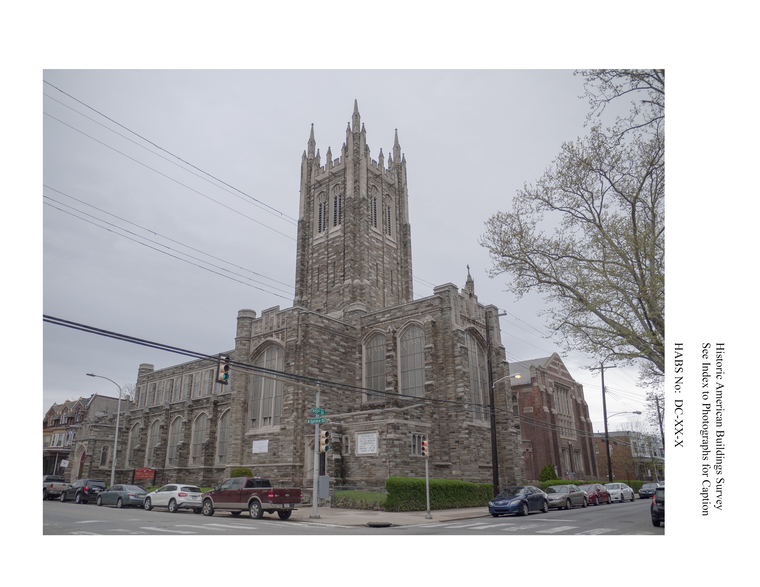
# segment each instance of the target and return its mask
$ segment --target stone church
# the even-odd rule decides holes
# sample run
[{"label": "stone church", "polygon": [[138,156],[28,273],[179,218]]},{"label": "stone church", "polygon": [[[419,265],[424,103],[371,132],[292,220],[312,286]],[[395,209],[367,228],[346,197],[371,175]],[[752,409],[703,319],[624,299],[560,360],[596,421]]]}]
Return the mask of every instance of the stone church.
[{"label": "stone church", "polygon": [[196,360],[156,371],[152,365],[140,364],[134,401],[123,415],[117,464],[119,481],[129,481],[135,468],[156,469],[156,484],[179,480],[209,487],[228,476],[233,467],[245,466],[279,484],[311,488],[314,470],[315,425],[307,423],[319,393],[319,406],[326,411],[321,429],[331,432],[330,451],[320,454],[318,474],[328,475],[332,485],[382,487],[389,476],[425,477],[425,460],[421,453],[421,440],[428,440],[430,477],[482,482],[493,481],[488,381],[494,381],[499,484],[503,486],[524,481],[522,443],[500,330],[497,307],[479,303],[469,271],[463,289],[449,283],[435,287],[431,296],[413,300],[411,240],[406,163],[396,133],[392,153],[372,159],[356,102],[338,158],[328,148],[324,163],[316,146],[313,126],[302,158],[294,304],[290,309],[239,310],[233,349],[220,351],[231,360],[229,385],[216,383],[217,360]]}]

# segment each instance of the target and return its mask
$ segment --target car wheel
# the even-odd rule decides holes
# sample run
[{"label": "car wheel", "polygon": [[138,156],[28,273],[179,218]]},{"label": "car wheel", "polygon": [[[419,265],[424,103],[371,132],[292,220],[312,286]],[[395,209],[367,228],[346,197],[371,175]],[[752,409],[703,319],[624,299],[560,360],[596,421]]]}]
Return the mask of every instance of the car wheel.
[{"label": "car wheel", "polygon": [[[123,507],[123,502],[122,498],[118,498],[116,503],[116,507],[120,509]],[[98,499],[100,500],[100,496]]]},{"label": "car wheel", "polygon": [[588,506],[588,502],[586,498],[584,498],[583,502],[582,507],[585,508]]},{"label": "car wheel", "polygon": [[278,515],[281,520],[287,520],[290,518],[292,511],[288,510],[283,510],[285,511],[277,511]]},{"label": "car wheel", "polygon": [[214,508],[211,500],[210,499],[206,499],[203,503],[202,510],[203,515],[208,516],[213,516],[214,512]]},{"label": "car wheel", "polygon": [[260,503],[255,499],[250,502],[249,507],[249,514],[251,518],[256,519],[261,519],[263,515],[263,510]]},{"label": "car wheel", "polygon": [[152,507],[152,502],[150,498],[146,498],[144,501],[143,508],[147,511],[148,511],[152,510],[153,506]]},{"label": "car wheel", "polygon": [[521,515],[524,516],[528,516],[529,514],[529,508],[527,503],[523,503],[521,506]]},{"label": "car wheel", "polygon": [[65,491],[61,493],[59,499],[61,503],[65,503],[66,500]]},{"label": "car wheel", "polygon": [[171,513],[176,513],[178,508],[177,509],[177,504],[176,500],[172,499],[171,499],[168,504],[168,512]]},{"label": "car wheel", "polygon": [[660,527],[661,523],[662,522],[658,519],[655,519],[653,516],[652,521],[653,526],[658,527]]},{"label": "car wheel", "polygon": [[567,500],[566,498],[564,505],[564,509],[567,510],[570,508],[570,502],[569,497]]},{"label": "car wheel", "polygon": [[99,495],[96,501],[96,505],[98,506],[102,506],[102,499]]},{"label": "car wheel", "polygon": [[542,510],[541,508],[542,513],[548,513],[549,509],[548,501],[544,500]]},{"label": "car wheel", "polygon": [[78,492],[75,497],[75,502],[76,504],[80,504],[83,503],[82,494],[79,492]]}]

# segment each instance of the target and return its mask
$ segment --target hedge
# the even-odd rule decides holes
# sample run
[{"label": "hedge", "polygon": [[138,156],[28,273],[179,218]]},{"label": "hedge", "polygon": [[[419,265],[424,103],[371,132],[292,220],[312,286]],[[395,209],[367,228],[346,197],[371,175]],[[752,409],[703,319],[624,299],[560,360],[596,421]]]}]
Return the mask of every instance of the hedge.
[{"label": "hedge", "polygon": [[[475,483],[444,479],[429,479],[430,497],[430,509],[442,509],[487,506],[489,501],[493,496],[493,486],[489,483]],[[383,507],[384,511],[426,511],[426,486],[424,478],[399,477],[391,477],[386,480],[387,497]]]},{"label": "hedge", "polygon": [[230,478],[241,477],[253,477],[253,472],[248,468],[239,467],[241,468],[233,468],[230,473]]}]

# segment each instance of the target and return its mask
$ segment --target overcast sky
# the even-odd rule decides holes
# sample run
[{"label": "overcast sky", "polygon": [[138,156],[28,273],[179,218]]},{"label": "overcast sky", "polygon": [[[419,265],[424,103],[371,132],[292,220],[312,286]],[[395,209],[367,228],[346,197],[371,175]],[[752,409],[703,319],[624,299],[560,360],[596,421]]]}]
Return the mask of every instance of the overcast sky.
[{"label": "overcast sky", "polygon": [[[502,339],[509,362],[548,356],[560,349],[546,338],[540,297],[517,299],[505,288],[509,276],[487,277],[492,262],[478,240],[490,215],[509,209],[517,189],[538,179],[557,154],[563,141],[573,141],[586,132],[582,79],[571,70],[515,71],[341,71],[47,70],[43,76],[44,183],[43,194],[43,308],[46,315],[212,355],[233,348],[238,310],[292,307],[301,156],[307,146],[311,125],[324,164],[328,148],[338,158],[356,99],[373,159],[391,154],[395,131],[407,162],[415,299],[433,294],[433,286],[451,282],[463,288],[469,264],[479,302],[495,305],[508,314],[501,319]],[[158,369],[186,361],[184,357],[45,323],[43,328],[44,362],[43,414],[53,403],[93,394],[118,395],[110,382],[84,376],[92,371],[122,385],[135,384],[139,363],[151,363]],[[608,413],[644,410],[644,390],[636,386],[636,368],[607,370]],[[583,384],[595,431],[603,430],[600,378],[583,369],[595,361],[578,352],[562,357],[575,379]],[[627,414],[610,419],[612,429],[626,422]]]}]

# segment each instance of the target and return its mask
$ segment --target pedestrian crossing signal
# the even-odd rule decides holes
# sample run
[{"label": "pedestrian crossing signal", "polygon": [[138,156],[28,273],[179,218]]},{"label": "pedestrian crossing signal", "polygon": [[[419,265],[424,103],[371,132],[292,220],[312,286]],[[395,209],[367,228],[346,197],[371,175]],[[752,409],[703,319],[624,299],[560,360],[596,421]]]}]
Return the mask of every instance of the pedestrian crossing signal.
[{"label": "pedestrian crossing signal", "polygon": [[330,435],[329,431],[320,431],[320,450],[319,448],[320,453],[325,453],[329,451],[329,445]]},{"label": "pedestrian crossing signal", "polygon": [[227,385],[229,381],[229,373],[230,367],[229,360],[230,360],[228,356],[220,355],[219,360],[217,379],[217,382],[224,385]]},{"label": "pedestrian crossing signal", "polygon": [[427,458],[429,453],[428,452],[428,441],[426,440],[422,440],[421,445],[422,452],[422,456]]}]

